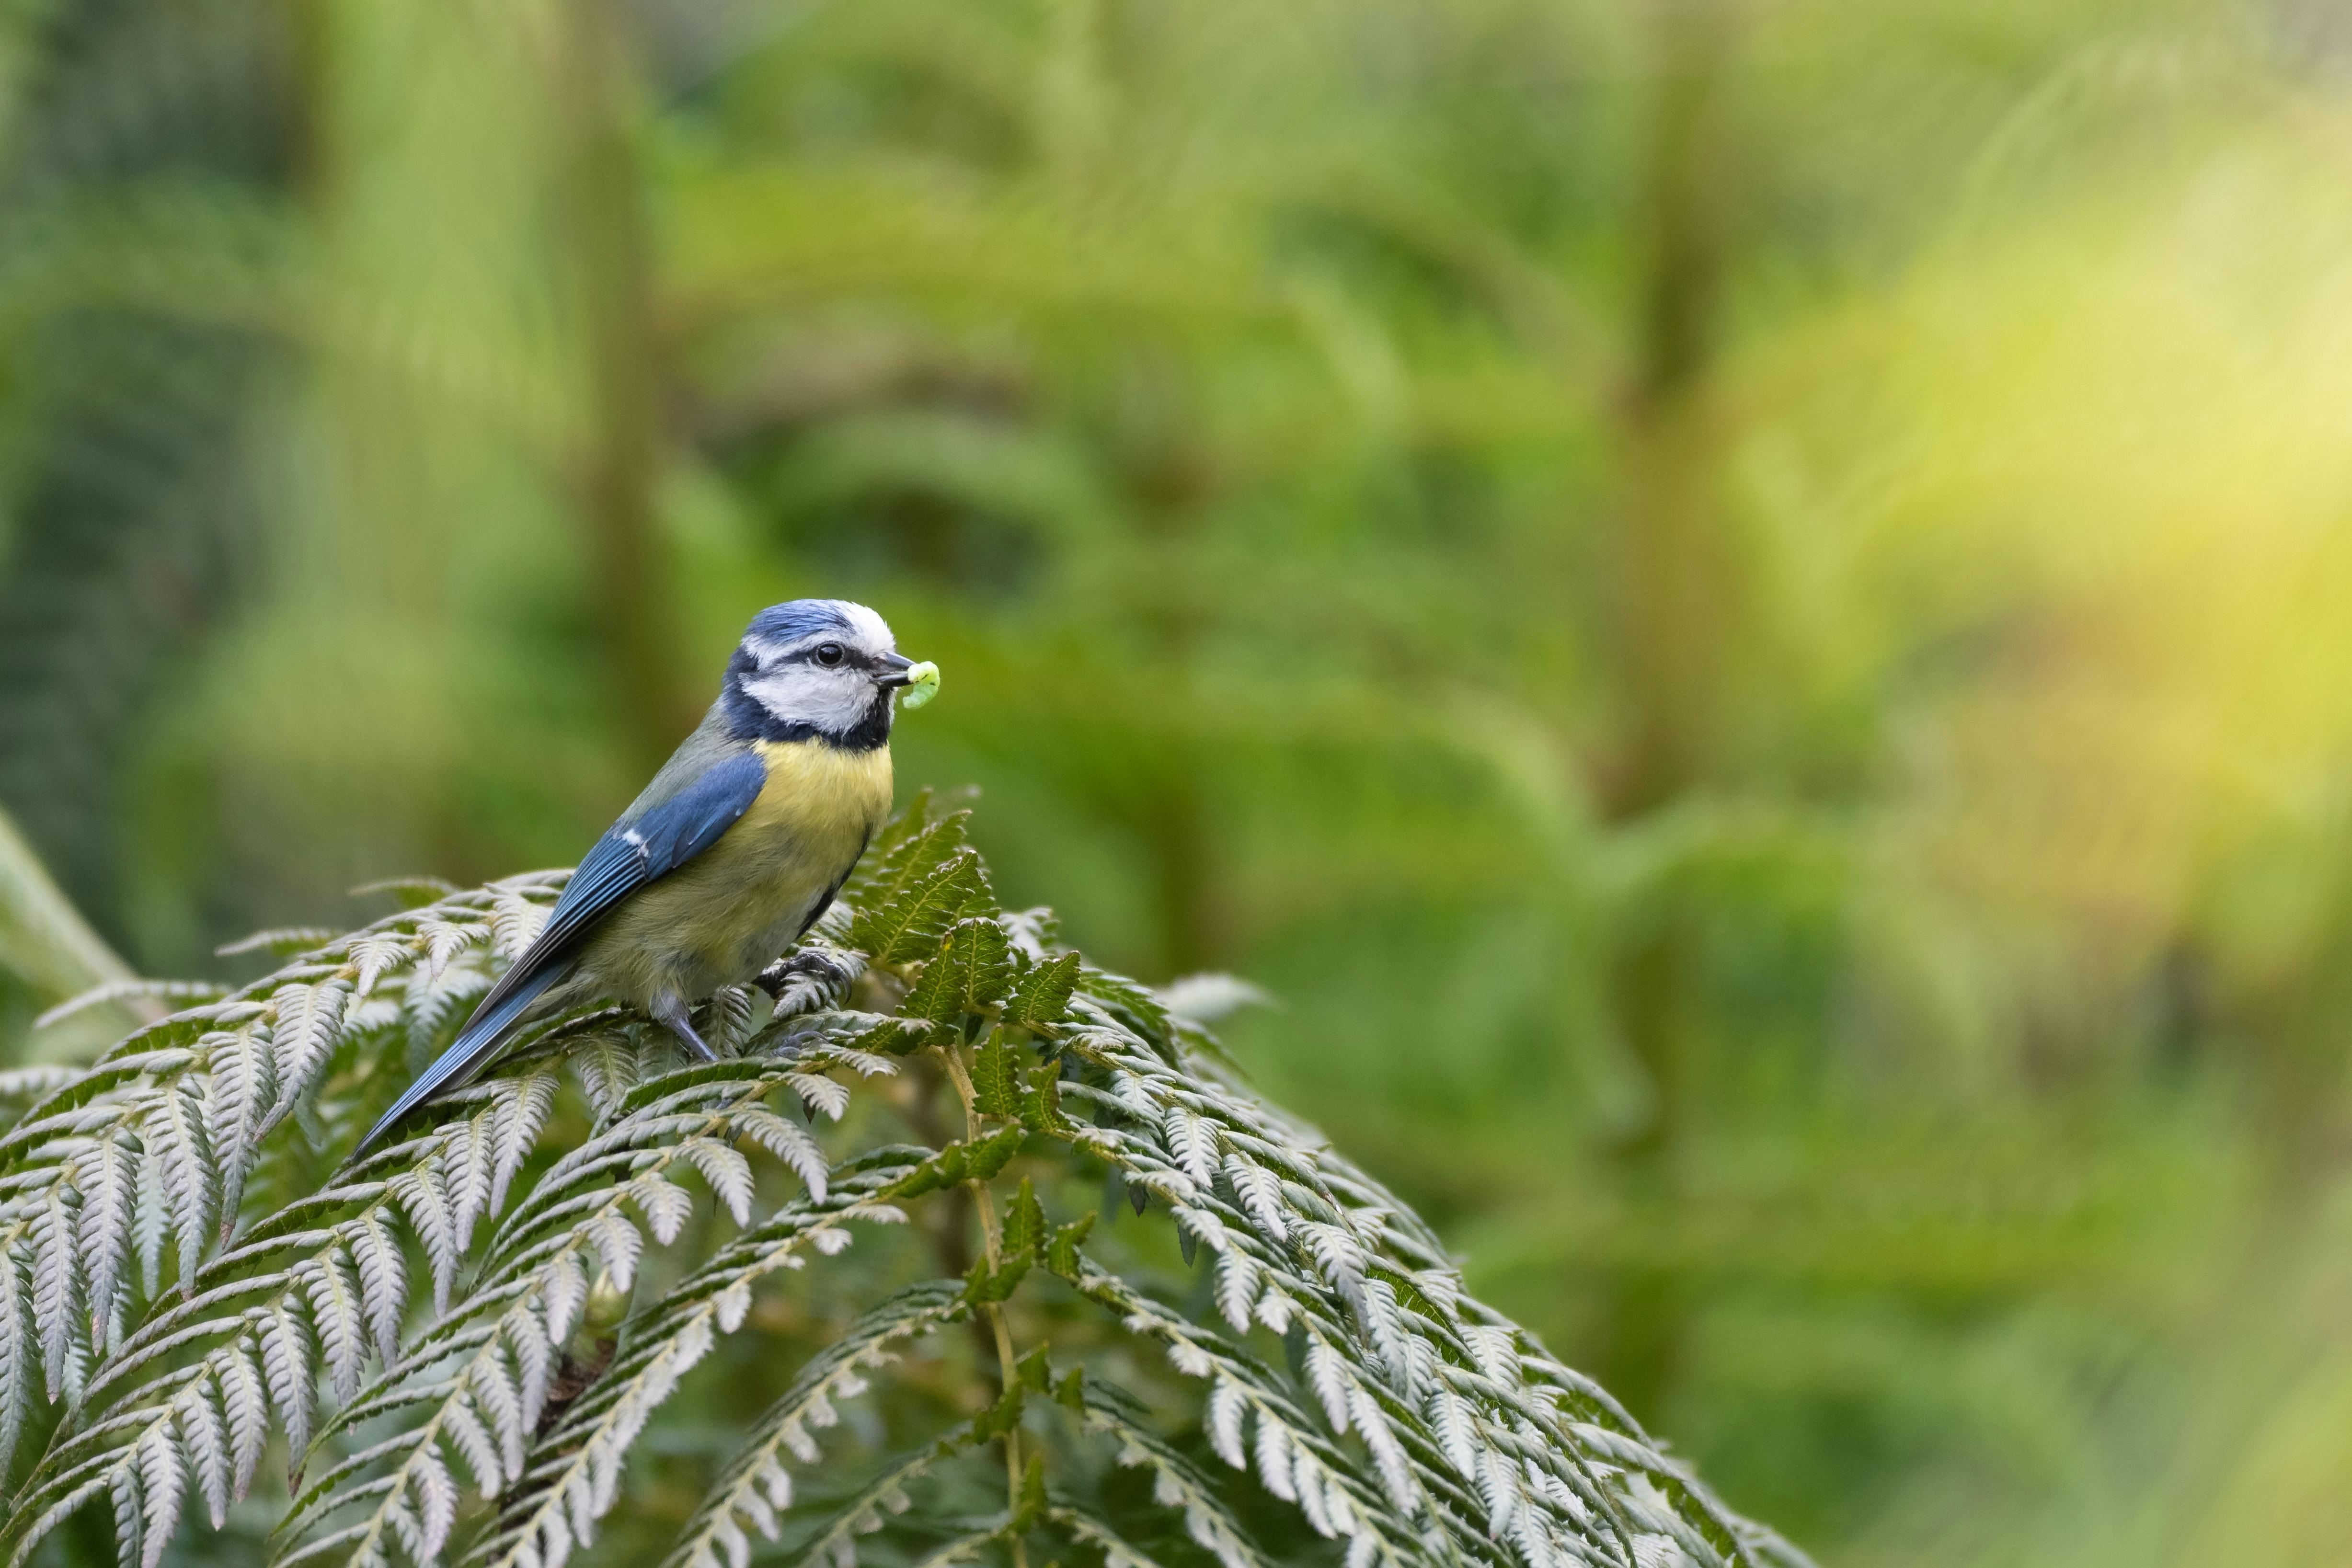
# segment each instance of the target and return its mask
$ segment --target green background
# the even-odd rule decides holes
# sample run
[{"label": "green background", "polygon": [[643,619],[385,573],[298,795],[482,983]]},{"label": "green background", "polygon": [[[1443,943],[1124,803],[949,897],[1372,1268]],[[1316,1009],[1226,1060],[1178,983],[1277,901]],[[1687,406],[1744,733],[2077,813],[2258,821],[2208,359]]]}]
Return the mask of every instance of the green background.
[{"label": "green background", "polygon": [[[1485,1294],[1604,1380],[1727,1494],[1837,1567],[2352,1562],[2352,27],[2323,0],[24,0],[0,6],[0,803],[100,933],[144,974],[246,977],[214,947],[257,926],[361,921],[351,885],[408,872],[473,880],[573,860],[694,719],[750,614],[803,593],[870,601],[946,683],[898,732],[900,784],[978,788],[977,835],[1009,903],[1053,902],[1088,954],[1152,982],[1222,969],[1269,993],[1226,1030],[1249,1071],[1433,1216]],[[0,1047],[23,1059],[89,1050],[100,1020],[31,1030],[55,991],[23,955],[0,988]]]}]

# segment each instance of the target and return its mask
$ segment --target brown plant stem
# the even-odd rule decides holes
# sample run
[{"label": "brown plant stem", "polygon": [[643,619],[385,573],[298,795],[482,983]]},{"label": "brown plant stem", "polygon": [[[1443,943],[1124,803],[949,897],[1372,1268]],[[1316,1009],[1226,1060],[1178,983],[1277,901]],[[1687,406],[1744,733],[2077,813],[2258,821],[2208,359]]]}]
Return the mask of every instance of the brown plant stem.
[{"label": "brown plant stem", "polygon": [[627,748],[646,768],[657,767],[698,716],[677,664],[674,602],[666,559],[656,532],[655,488],[666,459],[669,374],[659,328],[651,246],[628,105],[632,83],[623,24],[614,0],[577,0],[564,8],[554,88],[563,141],[567,233],[586,343],[590,383],[589,428],[575,486],[588,528],[595,625]]},{"label": "brown plant stem", "polygon": [[[1003,1394],[1009,1397],[1018,1382],[1017,1358],[1002,1304],[992,1301],[982,1305],[982,1315],[999,1362]],[[987,1184],[975,1178],[964,1184],[971,1193],[981,1221],[984,1258],[992,1272],[1002,1265],[1001,1227]],[[966,1139],[978,1137],[982,1120],[971,1079],[955,1047],[935,1047],[962,1104]],[[1005,1431],[1002,1441],[1007,1474],[1007,1513],[1019,1511],[1024,1466],[1018,1426]],[[1015,1568],[1026,1568],[1025,1543],[1016,1537],[1010,1542]]]},{"label": "brown plant stem", "polygon": [[[1612,822],[1637,821],[1705,788],[1720,766],[1722,716],[1742,618],[1737,537],[1717,495],[1723,443],[1710,392],[1720,329],[1724,258],[1728,241],[1727,86],[1735,21],[1732,0],[1663,0],[1656,13],[1654,89],[1641,215],[1644,257],[1635,357],[1617,402],[1618,494],[1607,559],[1609,665],[1615,673],[1619,741],[1597,791]],[[1689,923],[1664,890],[1612,958],[1608,991],[1620,1038],[1646,1080],[1648,1104],[1614,1151],[1627,1201],[1645,1205],[1671,1200],[1688,1134],[1693,1069],[1687,996],[1695,978]],[[1685,1283],[1672,1268],[1643,1264],[1622,1267],[1610,1287],[1600,1368],[1604,1381],[1639,1417],[1654,1418],[1675,1375],[1688,1329]]]}]

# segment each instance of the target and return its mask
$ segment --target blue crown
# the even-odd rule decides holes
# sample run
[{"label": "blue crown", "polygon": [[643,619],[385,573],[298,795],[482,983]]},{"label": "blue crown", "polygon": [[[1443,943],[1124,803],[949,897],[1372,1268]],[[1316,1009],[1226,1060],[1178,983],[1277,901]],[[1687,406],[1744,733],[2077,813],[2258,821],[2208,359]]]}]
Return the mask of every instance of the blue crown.
[{"label": "blue crown", "polygon": [[829,632],[854,634],[857,629],[851,614],[853,607],[842,601],[826,599],[803,599],[771,606],[757,614],[747,628],[744,639],[786,643],[815,633]]}]

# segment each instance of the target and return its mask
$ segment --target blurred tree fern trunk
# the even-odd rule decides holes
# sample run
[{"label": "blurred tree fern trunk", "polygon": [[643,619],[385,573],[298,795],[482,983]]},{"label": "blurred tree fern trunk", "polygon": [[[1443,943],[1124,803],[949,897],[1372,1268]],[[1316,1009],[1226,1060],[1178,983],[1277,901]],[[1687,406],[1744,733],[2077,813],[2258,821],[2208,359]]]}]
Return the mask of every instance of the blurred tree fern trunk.
[{"label": "blurred tree fern trunk", "polygon": [[[1617,745],[1599,794],[1608,820],[1625,824],[1664,810],[1705,786],[1718,759],[1727,673],[1742,621],[1737,541],[1717,494],[1721,440],[1709,384],[1718,346],[1728,217],[1725,90],[1735,24],[1728,0],[1666,0],[1656,11],[1654,80],[1639,220],[1644,234],[1644,264],[1633,320],[1637,336],[1616,407],[1619,485],[1608,551],[1603,633],[1612,641]],[[1645,1079],[1647,1103],[1615,1147],[1616,1159],[1637,1205],[1670,1201],[1689,1121],[1692,931],[1674,900],[1660,897],[1621,935],[1609,988],[1621,1040]],[[1621,1269],[1608,1293],[1603,1376],[1644,1419],[1652,1419],[1673,1376],[1689,1312],[1682,1283],[1672,1267],[1635,1262]]]},{"label": "blurred tree fern trunk", "polygon": [[677,664],[673,592],[656,528],[655,494],[667,446],[667,364],[662,350],[643,178],[632,134],[630,57],[613,0],[583,0],[562,9],[554,93],[567,171],[566,214],[587,350],[589,423],[576,481],[590,538],[593,616],[611,684],[610,702],[628,751],[650,771],[698,718],[699,707]]}]

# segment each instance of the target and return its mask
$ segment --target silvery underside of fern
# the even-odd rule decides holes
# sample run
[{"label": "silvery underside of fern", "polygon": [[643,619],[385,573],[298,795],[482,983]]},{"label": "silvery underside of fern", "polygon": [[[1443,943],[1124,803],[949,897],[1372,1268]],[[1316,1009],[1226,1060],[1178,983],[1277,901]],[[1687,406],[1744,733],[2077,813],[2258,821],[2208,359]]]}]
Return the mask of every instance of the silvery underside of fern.
[{"label": "silvery underside of fern", "polygon": [[0,1448],[9,1493],[0,1568],[24,1565],[84,1510],[109,1525],[126,1565],[152,1568],[215,1531],[247,1562],[547,1568],[604,1557],[686,1568],[740,1568],[755,1557],[822,1563],[1607,1564],[1619,1568],[1801,1563],[1776,1536],[1728,1512],[1596,1386],[1472,1298],[1430,1228],[1317,1134],[1251,1094],[1198,1026],[1057,944],[1050,916],[999,908],[961,815],[918,803],[887,831],[793,964],[704,1009],[719,1063],[688,1064],[644,1019],[608,1008],[550,1019],[478,1083],[411,1120],[400,1142],[346,1169],[341,1156],[543,922],[562,876],[530,875],[467,892],[415,883],[408,908],[355,933],[265,933],[288,967],[135,1033],[89,1069],[0,1074]]}]

